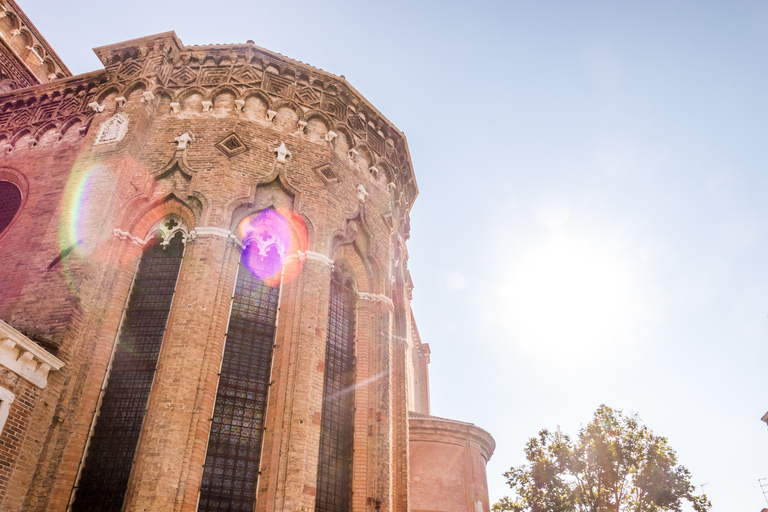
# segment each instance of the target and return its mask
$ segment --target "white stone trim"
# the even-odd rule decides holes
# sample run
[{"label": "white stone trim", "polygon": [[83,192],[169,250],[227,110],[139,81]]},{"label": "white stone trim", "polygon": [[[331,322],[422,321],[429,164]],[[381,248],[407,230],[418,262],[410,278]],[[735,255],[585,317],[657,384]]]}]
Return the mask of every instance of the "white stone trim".
[{"label": "white stone trim", "polygon": [[142,248],[145,246],[146,242],[140,238],[135,236],[128,232],[117,228],[113,230],[114,237],[120,240],[124,240],[134,244]]},{"label": "white stone trim", "polygon": [[2,433],[5,424],[9,415],[11,405],[15,399],[15,395],[9,390],[0,386],[0,433]]},{"label": "white stone trim", "polygon": [[209,226],[200,226],[202,227],[197,227],[190,232],[190,235],[193,239],[201,235],[212,235],[221,237],[226,238],[230,238],[232,231],[221,228]]},{"label": "white stone trim", "polygon": [[363,292],[358,292],[358,298],[362,300],[368,300],[376,302],[382,302],[389,306],[390,308],[394,309],[394,303],[390,298],[385,295],[381,294],[375,294]]},{"label": "white stone trim", "polygon": [[41,389],[46,388],[48,373],[52,370],[59,370],[65,364],[60,360],[40,347],[34,342],[0,319],[0,364]]},{"label": "white stone trim", "polygon": [[334,264],[333,260],[321,253],[316,252],[312,251],[307,251],[305,252],[307,259],[313,260],[321,262],[331,266]]},{"label": "white stone trim", "polygon": [[[94,146],[112,143],[121,141],[127,133],[129,119],[120,114],[116,114],[101,124]],[[103,106],[99,107],[103,110]]]},{"label": "white stone trim", "polygon": [[299,251],[295,254],[291,254],[284,259],[284,263],[295,261],[303,261],[308,259],[321,262],[333,267],[333,260],[322,254],[317,252],[311,251]]}]

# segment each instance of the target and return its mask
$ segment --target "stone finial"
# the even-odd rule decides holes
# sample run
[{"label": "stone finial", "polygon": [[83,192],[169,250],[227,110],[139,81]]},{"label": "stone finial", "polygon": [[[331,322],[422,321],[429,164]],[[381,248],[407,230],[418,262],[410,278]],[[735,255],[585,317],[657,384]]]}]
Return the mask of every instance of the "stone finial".
[{"label": "stone finial", "polygon": [[274,151],[277,155],[277,161],[280,162],[284,162],[286,161],[286,157],[291,156],[291,152],[287,149],[284,143],[285,142],[281,142],[280,146],[276,149]]},{"label": "stone finial", "polygon": [[190,132],[186,132],[173,139],[177,142],[177,150],[182,150],[186,149],[189,142],[194,141],[194,137]]},{"label": "stone finial", "polygon": [[127,100],[126,99],[124,96],[120,96],[115,99],[116,102],[118,107],[120,108],[124,106]]},{"label": "stone finial", "polygon": [[367,198],[369,195],[365,188],[361,183],[357,188],[357,194],[359,202],[364,203],[365,203]]},{"label": "stone finial", "polygon": [[176,102],[172,102],[171,101],[170,106],[172,113],[179,113],[180,111],[180,103]]},{"label": "stone finial", "polygon": [[155,98],[154,94],[150,91],[144,91],[142,95],[142,102],[149,102],[155,99]]},{"label": "stone finial", "polygon": [[89,103],[88,106],[91,110],[97,113],[99,113],[103,111],[105,107],[97,102],[93,102]]},{"label": "stone finial", "polygon": [[234,99],[235,107],[236,111],[241,112],[242,112],[245,104],[245,101],[240,99],[236,99],[235,101]]},{"label": "stone finial", "polygon": [[269,109],[271,110],[267,110],[267,114],[266,117],[268,121],[272,122],[277,112],[273,110]]},{"label": "stone finial", "polygon": [[298,125],[298,129],[300,132],[304,132],[305,128],[306,128],[308,123],[306,121],[300,120],[299,120],[297,124]]},{"label": "stone finial", "polygon": [[333,142],[333,141],[337,136],[337,134],[333,131],[328,131],[325,136],[325,140],[329,142]]},{"label": "stone finial", "polygon": [[213,105],[212,101],[206,100],[201,102],[202,106],[203,112],[210,112],[212,109],[212,105]]}]

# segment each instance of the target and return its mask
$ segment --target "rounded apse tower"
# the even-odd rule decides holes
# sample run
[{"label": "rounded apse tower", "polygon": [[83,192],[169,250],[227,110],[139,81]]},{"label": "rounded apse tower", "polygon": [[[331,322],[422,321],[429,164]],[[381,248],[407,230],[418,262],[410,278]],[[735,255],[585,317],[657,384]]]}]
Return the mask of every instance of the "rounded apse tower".
[{"label": "rounded apse tower", "polygon": [[[0,95],[0,140],[4,149],[0,179],[23,195],[0,236],[0,282],[8,283],[0,296],[0,315],[7,337],[38,351],[35,372],[45,368],[47,382],[29,387],[22,372],[3,377],[0,388],[25,397],[19,431],[0,433],[0,446],[20,463],[0,477],[0,503],[5,510],[87,511],[318,511],[409,510],[411,493],[428,496],[431,479],[409,480],[409,411],[417,413],[420,453],[439,453],[441,440],[482,435],[428,419],[428,346],[420,341],[410,308],[412,283],[407,269],[410,208],[418,193],[404,135],[342,78],[249,44],[184,46],[172,32],[95,49],[106,69]],[[485,437],[481,449],[468,452],[475,474],[467,507],[489,512],[484,467],[493,449]],[[470,510],[457,501],[444,511]]]}]

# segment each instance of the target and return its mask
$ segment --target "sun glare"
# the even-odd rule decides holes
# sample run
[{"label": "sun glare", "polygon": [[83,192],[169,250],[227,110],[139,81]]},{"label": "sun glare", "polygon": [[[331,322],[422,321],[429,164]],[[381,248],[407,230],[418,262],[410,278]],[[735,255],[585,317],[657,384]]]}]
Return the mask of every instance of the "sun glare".
[{"label": "sun glare", "polygon": [[499,291],[506,310],[516,344],[530,354],[566,364],[596,358],[621,348],[629,339],[636,310],[634,291],[634,272],[631,264],[620,252],[603,245],[591,243],[583,238],[560,236],[521,255],[517,260],[509,263],[510,273]]}]

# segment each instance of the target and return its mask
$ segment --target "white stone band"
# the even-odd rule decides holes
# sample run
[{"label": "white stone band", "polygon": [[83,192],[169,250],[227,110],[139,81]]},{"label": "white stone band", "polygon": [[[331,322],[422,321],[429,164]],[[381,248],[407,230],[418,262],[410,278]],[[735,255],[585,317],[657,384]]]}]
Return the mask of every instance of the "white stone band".
[{"label": "white stone band", "polygon": [[146,242],[141,239],[142,238],[137,237],[126,231],[121,230],[117,228],[113,230],[113,234],[117,239],[122,240],[128,241],[136,245],[141,248],[145,247]]},{"label": "white stone band", "polygon": [[195,238],[201,235],[212,235],[221,237],[225,238],[229,238],[232,233],[231,231],[216,227],[197,227],[190,232],[190,237]]},{"label": "white stone band", "polygon": [[382,302],[386,304],[394,310],[394,306],[393,302],[390,298],[385,295],[381,294],[374,294],[363,292],[358,292],[358,298],[362,300],[367,300],[377,302]]}]

